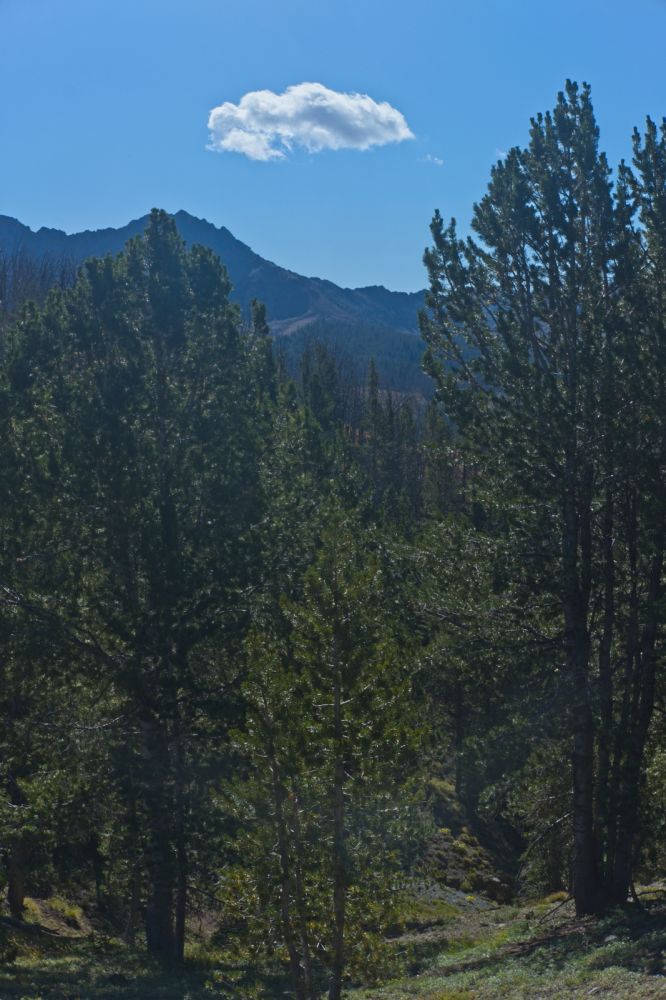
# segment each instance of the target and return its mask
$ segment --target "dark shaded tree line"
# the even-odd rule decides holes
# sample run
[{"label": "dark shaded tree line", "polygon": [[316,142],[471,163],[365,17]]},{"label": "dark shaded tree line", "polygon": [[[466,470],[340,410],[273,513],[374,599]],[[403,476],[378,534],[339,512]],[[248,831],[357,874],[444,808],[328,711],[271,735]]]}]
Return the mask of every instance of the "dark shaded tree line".
[{"label": "dark shaded tree line", "polygon": [[52,287],[66,288],[73,286],[78,268],[73,261],[50,254],[35,258],[20,245],[12,247],[0,250],[0,333],[14,321],[18,314],[22,305],[28,301],[43,303]]}]

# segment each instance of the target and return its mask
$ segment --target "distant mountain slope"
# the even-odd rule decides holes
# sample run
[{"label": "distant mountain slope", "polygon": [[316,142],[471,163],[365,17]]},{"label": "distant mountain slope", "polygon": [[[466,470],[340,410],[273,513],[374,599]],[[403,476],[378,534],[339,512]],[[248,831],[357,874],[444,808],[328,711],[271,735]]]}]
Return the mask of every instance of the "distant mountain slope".
[{"label": "distant mountain slope", "polygon": [[[353,289],[343,289],[329,281],[301,276],[262,258],[223,227],[219,228],[180,210],[174,217],[179,231],[187,243],[199,243],[212,249],[227,267],[233,286],[232,296],[246,313],[253,296],[265,302],[272,331],[277,335],[290,333],[314,322],[337,323],[347,326],[383,327],[409,335],[418,334],[417,313],[423,302],[423,293],[391,292],[381,286]],[[145,230],[148,215],[133,221],[121,228],[82,232],[69,235],[60,230],[43,228],[35,232],[12,218],[0,215],[0,251],[10,252],[20,247],[32,257],[63,258],[78,264],[88,257],[120,252],[127,240]]]}]

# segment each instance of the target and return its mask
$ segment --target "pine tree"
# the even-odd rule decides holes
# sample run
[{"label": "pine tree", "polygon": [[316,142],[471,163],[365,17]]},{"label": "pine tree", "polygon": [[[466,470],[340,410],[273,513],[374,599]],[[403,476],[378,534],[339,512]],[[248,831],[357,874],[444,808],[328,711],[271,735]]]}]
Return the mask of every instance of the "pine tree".
[{"label": "pine tree", "polygon": [[[651,710],[656,638],[661,627],[662,501],[664,407],[660,395],[661,373],[644,381],[648,360],[662,373],[663,319],[644,297],[640,261],[651,241],[650,226],[634,227],[628,170],[622,166],[613,192],[607,160],[598,150],[598,133],[588,89],[568,83],[553,112],[533,118],[528,149],[513,149],[493,169],[487,194],[475,208],[473,226],[481,242],[458,240],[454,222],[446,228],[438,212],[432,223],[434,246],[425,253],[431,283],[421,327],[427,344],[426,362],[463,453],[472,458],[485,488],[494,491],[512,533],[517,557],[513,579],[551,601],[560,622],[562,664],[568,688],[572,757],[573,887],[578,913],[589,913],[626,898],[636,841],[636,804],[623,804],[628,786],[637,786]],[[650,168],[658,164],[652,194],[643,174],[634,184],[650,218],[663,197],[663,158],[653,129],[648,140]],[[625,863],[617,867],[618,830],[624,839]],[[657,288],[664,288],[659,264],[652,273]],[[641,146],[637,141],[637,161],[643,165]]]},{"label": "pine tree", "polygon": [[[28,582],[19,603],[35,617],[52,621],[54,630],[110,683],[123,701],[137,750],[134,788],[138,796],[147,887],[146,932],[149,951],[161,956],[182,958],[187,893],[190,790],[196,768],[190,749],[190,728],[205,703],[217,706],[218,732],[223,734],[233,707],[216,693],[230,685],[225,671],[242,638],[245,590],[252,584],[258,550],[251,533],[262,509],[258,481],[261,421],[257,419],[255,365],[240,328],[238,312],[228,304],[229,282],[217,258],[198,246],[187,252],[169,215],[154,210],[145,235],[134,240],[119,257],[89,262],[71,292],[53,295],[42,314],[29,314],[20,325],[8,363],[15,394],[26,417],[18,431],[22,463],[34,465],[47,482],[44,507],[61,543],[38,592]],[[271,373],[263,371],[261,392]]]}]

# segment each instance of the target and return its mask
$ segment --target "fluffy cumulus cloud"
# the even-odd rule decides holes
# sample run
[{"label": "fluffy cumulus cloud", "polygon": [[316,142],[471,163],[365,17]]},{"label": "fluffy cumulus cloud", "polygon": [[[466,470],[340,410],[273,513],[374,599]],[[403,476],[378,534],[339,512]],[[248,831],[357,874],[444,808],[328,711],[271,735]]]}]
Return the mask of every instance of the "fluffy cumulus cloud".
[{"label": "fluffy cumulus cloud", "polygon": [[387,102],[377,102],[367,95],[334,91],[318,83],[303,83],[288,87],[281,95],[268,90],[248,92],[237,104],[226,102],[211,110],[209,117],[210,148],[219,151],[234,151],[255,160],[281,159],[294,148],[300,147],[312,153],[345,148],[365,150],[371,147],[413,138],[404,116]]}]

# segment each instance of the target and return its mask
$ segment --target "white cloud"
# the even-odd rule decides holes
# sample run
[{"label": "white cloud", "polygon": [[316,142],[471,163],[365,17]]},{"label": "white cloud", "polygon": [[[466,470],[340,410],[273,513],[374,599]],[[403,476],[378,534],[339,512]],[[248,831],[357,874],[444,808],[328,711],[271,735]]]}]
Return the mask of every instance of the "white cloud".
[{"label": "white cloud", "polygon": [[442,167],[444,164],[444,160],[432,154],[428,153],[426,156],[422,157],[419,162],[428,163],[433,165],[437,167]]},{"label": "white cloud", "polygon": [[301,147],[312,153],[328,149],[352,148],[362,150],[375,146],[415,138],[402,114],[386,102],[379,103],[367,95],[334,91],[318,83],[305,82],[287,88],[281,95],[268,90],[248,92],[237,104],[226,102],[211,110],[208,121],[210,132],[210,150],[237,152],[255,160],[281,159],[295,147]]}]

